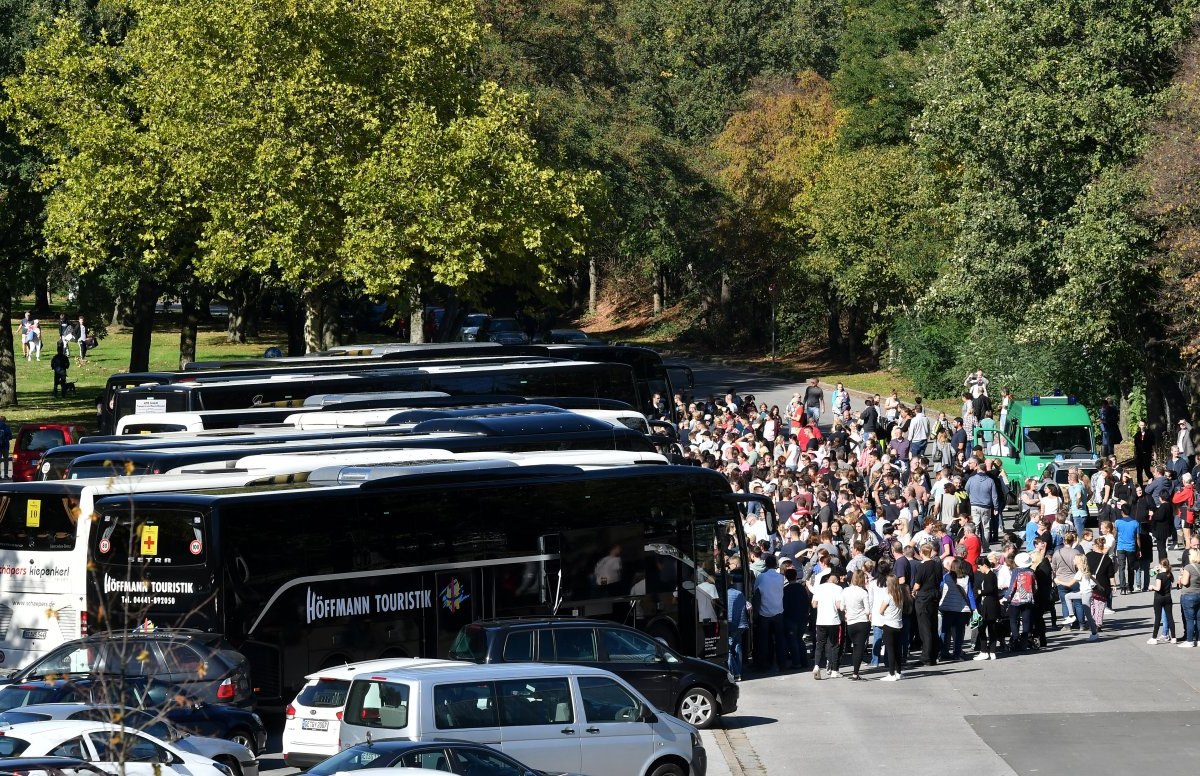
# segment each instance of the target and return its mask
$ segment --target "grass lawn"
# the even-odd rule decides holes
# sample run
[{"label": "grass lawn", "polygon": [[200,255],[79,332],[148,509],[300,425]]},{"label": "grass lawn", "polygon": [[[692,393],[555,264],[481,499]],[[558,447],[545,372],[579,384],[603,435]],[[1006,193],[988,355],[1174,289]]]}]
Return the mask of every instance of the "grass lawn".
[{"label": "grass lawn", "polygon": [[[90,430],[95,430],[95,400],[102,390],[109,376],[128,369],[131,341],[130,332],[111,331],[88,356],[88,362],[80,367],[77,361],[77,343],[72,343],[72,363],[67,379],[77,385],[76,393],[66,398],[52,397],[53,375],[50,365],[57,339],[57,322],[49,319],[43,323],[44,344],[40,361],[27,361],[21,356],[19,339],[16,332],[19,322],[13,321],[17,366],[17,406],[0,410],[15,431],[19,424],[30,422],[72,422],[81,424]],[[282,346],[286,338],[283,333],[269,330],[246,345],[227,343],[224,326],[200,330],[197,345],[197,360],[209,360],[258,357],[271,345]],[[174,371],[178,368],[179,325],[178,316],[159,315],[150,353],[150,370]]]},{"label": "grass lawn", "polygon": [[[856,390],[879,395],[885,399],[893,389],[897,390],[901,402],[911,407],[917,394],[910,381],[900,374],[886,370],[876,370],[836,374],[820,375],[823,381],[832,384],[841,381],[848,389]],[[924,399],[923,404],[934,412],[944,411],[952,419],[961,411],[961,401],[954,399],[944,399],[936,400]]]}]

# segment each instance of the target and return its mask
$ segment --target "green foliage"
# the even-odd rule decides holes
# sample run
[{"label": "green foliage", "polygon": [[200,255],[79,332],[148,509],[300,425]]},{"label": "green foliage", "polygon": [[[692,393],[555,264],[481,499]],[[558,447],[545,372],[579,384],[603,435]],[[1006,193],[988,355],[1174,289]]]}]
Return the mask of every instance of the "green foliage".
[{"label": "green foliage", "polygon": [[946,26],[917,93],[926,106],[915,127],[923,151],[953,182],[952,201],[958,227],[952,250],[952,270],[942,283],[945,297],[966,313],[984,300],[996,314],[1020,319],[1027,303],[1067,280],[1061,244],[1077,218],[1074,208],[1087,185],[1106,170],[1126,163],[1139,152],[1147,120],[1155,114],[1157,93],[1170,73],[1174,47],[1183,36],[1195,10],[1195,2],[1149,4],[1110,0],[1002,0],[985,4],[962,3],[948,7]]},{"label": "green foliage", "polygon": [[908,146],[870,148],[830,156],[813,186],[793,203],[795,230],[810,246],[797,259],[798,272],[817,276],[829,283],[835,294],[847,305],[872,310],[874,321],[885,326],[899,310],[910,310],[941,267],[941,239],[919,166]]},{"label": "green foliage", "polygon": [[846,6],[846,23],[839,41],[838,68],[832,80],[839,105],[849,109],[846,122],[838,138],[843,148],[852,149],[873,145],[887,145],[908,141],[910,121],[920,112],[921,104],[912,88],[925,68],[923,45],[939,28],[940,17],[934,3],[929,0],[852,0]]},{"label": "green foliage", "polygon": [[970,326],[955,318],[933,316],[926,318],[911,315],[899,318],[889,332],[889,350],[890,366],[912,382],[914,389],[923,396],[935,399],[957,397],[961,391],[961,379],[957,377],[956,363],[962,342],[970,331]]},{"label": "green foliage", "polygon": [[578,201],[588,184],[588,174],[562,174],[543,164],[525,125],[523,102],[493,84],[468,80],[479,29],[470,3],[427,0],[383,0],[371,3],[274,0],[229,6],[194,0],[165,3],[130,0],[136,22],[119,47],[89,42],[78,24],[63,17],[44,44],[31,54],[25,75],[9,81],[11,113],[27,142],[37,144],[52,160],[42,183],[50,192],[46,230],[48,244],[80,267],[94,267],[114,256],[165,276],[188,260],[202,279],[216,283],[244,272],[278,276],[289,286],[311,289],[350,279],[381,293],[432,276],[474,298],[498,281],[547,286],[555,284],[563,261],[575,256],[586,220]]}]

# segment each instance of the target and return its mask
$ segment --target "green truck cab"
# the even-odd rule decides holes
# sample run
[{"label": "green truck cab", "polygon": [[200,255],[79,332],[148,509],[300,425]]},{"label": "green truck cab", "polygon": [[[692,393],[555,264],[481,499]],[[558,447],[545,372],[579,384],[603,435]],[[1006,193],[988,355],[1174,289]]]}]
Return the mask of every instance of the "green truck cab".
[{"label": "green truck cab", "polygon": [[972,445],[982,447],[985,457],[1000,461],[1012,492],[1019,491],[1025,479],[1031,477],[1042,479],[1044,470],[1053,462],[1078,461],[1082,466],[1094,468],[1096,456],[1092,421],[1087,410],[1072,396],[1055,395],[1011,402],[1002,428],[975,428]]}]

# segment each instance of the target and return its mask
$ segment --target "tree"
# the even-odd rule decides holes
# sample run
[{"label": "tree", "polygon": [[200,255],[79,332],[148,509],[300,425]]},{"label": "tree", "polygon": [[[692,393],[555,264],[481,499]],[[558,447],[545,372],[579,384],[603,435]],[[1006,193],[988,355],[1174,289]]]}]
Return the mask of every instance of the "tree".
[{"label": "tree", "polygon": [[984,303],[1004,318],[1021,320],[1029,299],[1037,299],[1066,280],[1061,245],[1079,210],[1074,210],[1086,187],[1107,169],[1127,163],[1139,153],[1147,121],[1155,115],[1157,94],[1171,73],[1175,46],[1183,36],[1195,7],[1191,2],[1149,4],[1102,0],[1003,0],[985,4],[964,2],[948,7],[946,22],[917,93],[926,106],[916,125],[918,143],[931,163],[950,177],[950,197],[957,226],[951,253],[951,269],[940,289],[948,302],[968,313]]},{"label": "tree", "polygon": [[[521,101],[492,84],[471,82],[465,72],[475,55],[478,29],[469,3],[426,0],[387,0],[371,3],[272,0],[223,8],[198,0],[165,3],[131,0],[135,22],[119,46],[87,43],[77,24],[61,19],[48,41],[30,56],[30,71],[12,83],[13,109],[24,134],[53,159],[43,184],[52,189],[47,219],[47,240],[80,267],[115,259],[145,267],[137,308],[152,310],[156,287],[187,261],[202,281],[221,287],[243,273],[275,277],[304,293],[309,350],[328,345],[337,284],[361,280],[373,288],[403,288],[423,268],[472,293],[486,284],[485,274],[548,284],[578,245],[575,235],[586,225],[575,199],[587,184],[586,176],[563,175],[541,163],[524,127]],[[364,208],[384,209],[394,220],[384,223]],[[386,189],[402,180],[415,190]]]},{"label": "tree", "polygon": [[941,268],[945,237],[927,180],[910,146],[872,147],[830,156],[812,185],[794,204],[794,227],[806,247],[796,258],[798,275],[818,279],[827,288],[832,328],[843,310],[847,316],[846,351],[851,357],[869,333],[876,339],[875,351],[895,315],[914,311],[920,299]]},{"label": "tree", "polygon": [[929,0],[852,0],[846,7],[844,28],[838,43],[838,67],[831,80],[839,106],[849,111],[839,135],[840,146],[849,149],[906,142],[910,137],[909,124],[920,112],[921,104],[914,91],[914,85],[924,71],[926,41],[939,30],[940,16],[934,3]]}]

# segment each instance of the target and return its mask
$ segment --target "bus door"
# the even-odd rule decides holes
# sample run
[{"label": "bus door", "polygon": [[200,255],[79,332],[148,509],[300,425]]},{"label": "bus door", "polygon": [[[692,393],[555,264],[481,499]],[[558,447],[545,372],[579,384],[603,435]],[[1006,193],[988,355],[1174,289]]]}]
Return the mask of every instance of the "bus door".
[{"label": "bus door", "polygon": [[486,598],[490,593],[483,583],[483,572],[478,568],[457,568],[438,572],[434,575],[433,598],[433,607],[436,613],[436,656],[440,657],[448,654],[459,631],[465,626],[480,618],[483,612]]},{"label": "bus door", "polygon": [[669,363],[664,365],[671,385],[672,397],[677,393],[683,398],[685,406],[694,399],[695,380],[694,373],[691,367],[681,363]]},{"label": "bus door", "polygon": [[[753,596],[753,577],[749,569],[749,561],[748,541],[745,534],[742,520],[740,514],[738,519],[733,521],[740,563],[736,571],[731,570],[729,584],[742,591],[748,602]],[[774,534],[777,529],[777,518],[774,507],[774,502],[769,498],[758,494],[730,493],[725,497],[731,503],[740,505],[753,501],[762,505],[766,515],[768,532]],[[754,654],[754,628],[750,627],[744,637],[744,654]]]},{"label": "bus door", "polygon": [[[728,584],[728,574],[722,559],[715,556],[714,549],[719,548],[727,523],[694,521],[685,523],[681,530],[680,543],[693,562],[685,562],[679,591],[680,607],[681,640],[689,638],[687,634],[691,630],[694,643],[686,649],[686,653],[724,664],[728,649],[728,618],[726,608]],[[694,623],[694,628],[688,628],[687,623]]]},{"label": "bus door", "polygon": [[981,447],[986,458],[999,460],[1010,483],[1022,483],[1024,479],[1021,469],[1021,451],[1008,435],[998,429],[990,429],[976,428],[974,432],[973,447]]}]

